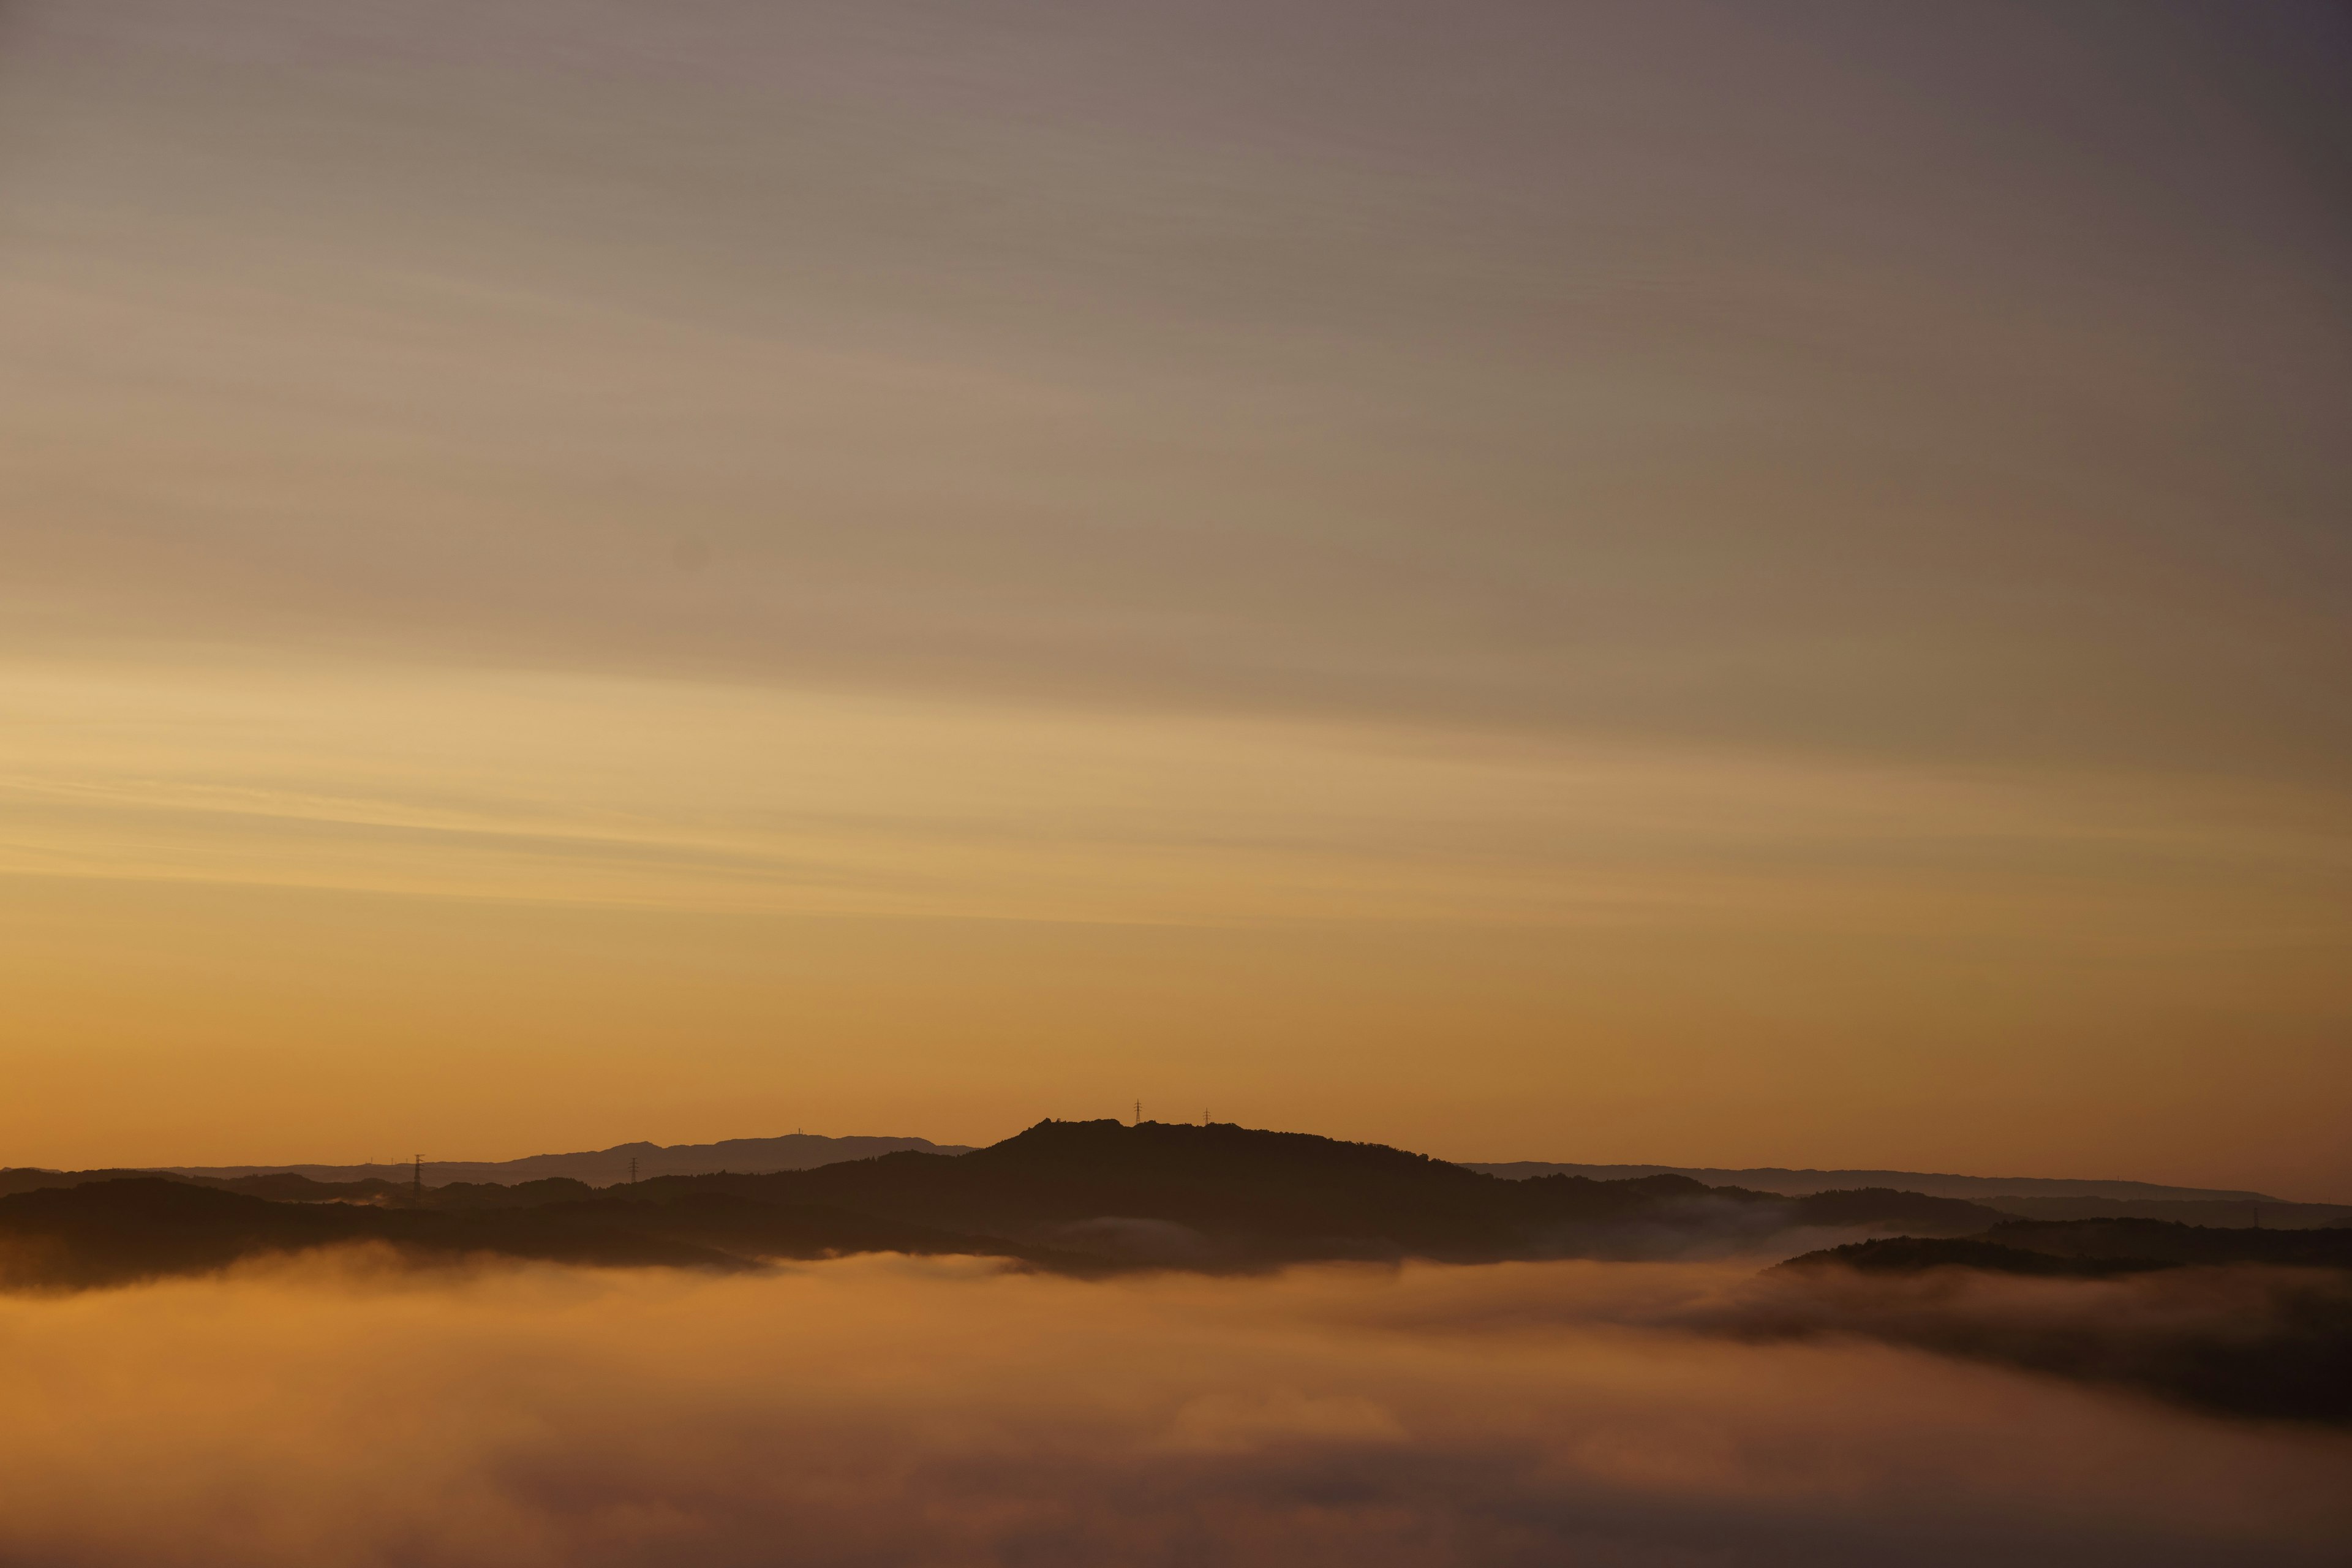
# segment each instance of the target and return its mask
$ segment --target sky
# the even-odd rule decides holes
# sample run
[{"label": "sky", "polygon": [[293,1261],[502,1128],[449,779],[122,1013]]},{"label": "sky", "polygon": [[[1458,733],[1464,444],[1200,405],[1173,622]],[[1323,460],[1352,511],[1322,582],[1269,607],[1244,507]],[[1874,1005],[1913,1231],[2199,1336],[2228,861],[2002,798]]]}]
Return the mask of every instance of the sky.
[{"label": "sky", "polygon": [[2331,5],[1079,4],[705,0],[13,0],[0,7],[0,1164],[457,1159],[807,1131],[991,1142],[1044,1116],[1202,1116],[1392,1142],[1452,1158],[1869,1167],[2147,1179],[2352,1202],[2352,596],[2351,21]]}]

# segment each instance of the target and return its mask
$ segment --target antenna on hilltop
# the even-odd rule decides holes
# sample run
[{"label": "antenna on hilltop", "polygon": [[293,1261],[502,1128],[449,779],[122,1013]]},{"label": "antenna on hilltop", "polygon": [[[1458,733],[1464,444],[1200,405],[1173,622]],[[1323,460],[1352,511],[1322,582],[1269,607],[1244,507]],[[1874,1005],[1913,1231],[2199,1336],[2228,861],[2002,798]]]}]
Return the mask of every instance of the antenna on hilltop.
[{"label": "antenna on hilltop", "polygon": [[1139,1126],[1141,1121],[1140,1102],[1139,1099],[1135,1103],[1134,1111],[1134,1121],[1136,1125]]}]

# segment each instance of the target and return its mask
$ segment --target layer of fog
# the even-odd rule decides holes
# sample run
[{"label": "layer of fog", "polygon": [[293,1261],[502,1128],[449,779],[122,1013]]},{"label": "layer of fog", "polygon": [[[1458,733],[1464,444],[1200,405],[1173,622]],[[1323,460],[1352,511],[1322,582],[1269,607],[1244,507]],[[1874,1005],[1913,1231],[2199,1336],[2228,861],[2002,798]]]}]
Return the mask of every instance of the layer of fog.
[{"label": "layer of fog", "polygon": [[1752,1273],[1734,1266],[1565,1263],[1477,1268],[1317,1268],[1244,1281],[1172,1277],[1089,1283],[1007,1273],[980,1262],[866,1258],[736,1279],[537,1268],[416,1273],[362,1251],[138,1289],[0,1302],[0,1360],[14,1417],[0,1438],[0,1561],[49,1564],[431,1564],[1069,1563],[2314,1563],[2341,1561],[2352,1527],[2342,1487],[2352,1443],[2336,1434],[2203,1419],[2155,1404],[1840,1337],[1764,1342],[1694,1331],[1753,1318]]}]

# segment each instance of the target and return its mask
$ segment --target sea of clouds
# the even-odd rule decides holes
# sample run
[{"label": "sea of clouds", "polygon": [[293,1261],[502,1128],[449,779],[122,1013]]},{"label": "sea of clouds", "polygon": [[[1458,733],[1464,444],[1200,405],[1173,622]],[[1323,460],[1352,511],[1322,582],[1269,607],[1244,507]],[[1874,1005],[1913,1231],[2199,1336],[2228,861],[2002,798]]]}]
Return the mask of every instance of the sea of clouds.
[{"label": "sea of clouds", "polygon": [[127,1290],[0,1298],[0,1366],[10,1417],[0,1428],[0,1563],[87,1568],[699,1564],[2340,1564],[2352,1550],[2352,1435],[2210,1418],[2138,1397],[1874,1342],[1759,1303],[1751,1265],[1568,1262],[1476,1268],[1315,1268],[1244,1279],[1165,1275],[1093,1283],[1010,1272],[988,1261],[858,1258],[733,1278],[506,1266],[425,1271],[362,1248]]}]

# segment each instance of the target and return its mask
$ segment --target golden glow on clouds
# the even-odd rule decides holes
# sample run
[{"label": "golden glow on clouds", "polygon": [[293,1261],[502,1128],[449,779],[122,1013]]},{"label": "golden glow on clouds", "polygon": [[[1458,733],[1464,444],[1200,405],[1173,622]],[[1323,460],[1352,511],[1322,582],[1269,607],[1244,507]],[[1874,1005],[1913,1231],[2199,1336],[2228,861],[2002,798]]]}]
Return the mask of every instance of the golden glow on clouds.
[{"label": "golden glow on clouds", "polygon": [[362,1251],[199,1280],[55,1300],[0,1299],[0,1341],[16,1361],[0,1459],[14,1478],[0,1552],[19,1561],[262,1568],[370,1560],[384,1544],[449,1568],[616,1568],[683,1562],[732,1568],[772,1562],[782,1540],[797,1563],[1213,1561],[1249,1568],[1336,1561],[1392,1568],[1479,1561],[1605,1561],[1632,1568],[1759,1555],[1833,1568],[1892,1562],[2330,1563],[2352,1521],[2340,1482],[2348,1447],[2341,1433],[2201,1418],[2083,1388],[1851,1341],[1759,1345],[1680,1329],[1747,1282],[1752,1266],[1546,1264],[1508,1268],[1295,1270],[1277,1278],[1085,1282],[1005,1275],[975,1260],[865,1258],[740,1279],[527,1268],[411,1276]]},{"label": "golden glow on clouds", "polygon": [[1962,1544],[1948,1560],[2059,1564],[2090,1553],[2155,1563],[2331,1562],[2347,1527],[2341,1434],[2197,1417],[2067,1384],[1853,1342],[1760,1345],[1688,1331],[1753,1273],[1748,1266],[1547,1264],[1468,1269],[1297,1269],[1276,1279],[1150,1279],[1104,1285],[1009,1276],[974,1261],[863,1258],[740,1279],[538,1268],[406,1277],[364,1250],[148,1289],[0,1303],[0,1339],[21,1361],[0,1452],[16,1483],[0,1524],[0,1551],[26,1561],[255,1567],[362,1560],[384,1540],[450,1565],[763,1564],[789,1539],[796,1561],[1167,1561],[1167,1542],[1231,1564],[1572,1561],[1597,1552],[1633,1568],[1760,1551],[1831,1567],[1918,1559],[1924,1542]]}]

